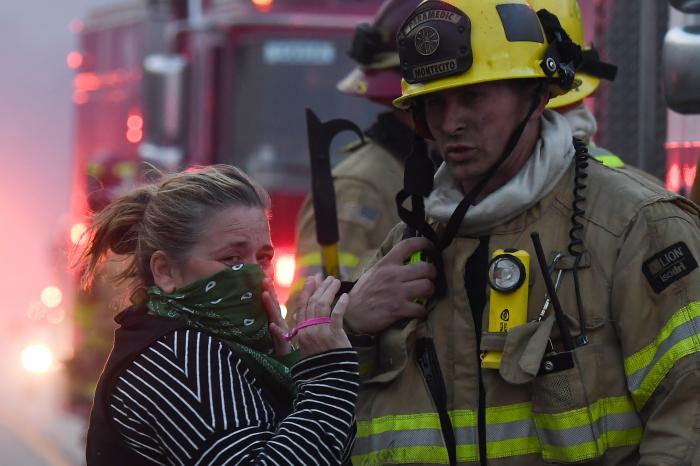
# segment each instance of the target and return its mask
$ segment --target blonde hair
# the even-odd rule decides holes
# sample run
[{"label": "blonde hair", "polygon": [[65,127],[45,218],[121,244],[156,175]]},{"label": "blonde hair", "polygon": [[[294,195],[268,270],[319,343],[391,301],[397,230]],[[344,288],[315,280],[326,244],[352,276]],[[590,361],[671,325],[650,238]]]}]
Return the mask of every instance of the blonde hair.
[{"label": "blonde hair", "polygon": [[79,262],[84,268],[82,284],[87,288],[93,283],[98,267],[110,252],[130,257],[128,267],[115,278],[123,280],[135,278],[137,287],[153,285],[153,276],[150,269],[151,256],[155,251],[162,250],[174,261],[183,262],[199,239],[202,228],[212,213],[231,206],[243,206],[270,210],[270,198],[266,191],[239,169],[228,165],[214,165],[206,167],[198,167],[174,174],[165,175],[157,182],[140,187],[110,203],[106,208],[93,216],[91,225],[86,233],[88,239],[80,253]]}]

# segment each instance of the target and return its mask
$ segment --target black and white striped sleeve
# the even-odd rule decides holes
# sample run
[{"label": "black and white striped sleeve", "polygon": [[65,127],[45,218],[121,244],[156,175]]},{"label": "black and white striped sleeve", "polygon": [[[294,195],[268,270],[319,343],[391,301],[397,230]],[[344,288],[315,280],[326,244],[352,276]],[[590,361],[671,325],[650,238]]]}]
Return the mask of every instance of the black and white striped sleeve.
[{"label": "black and white striped sleeve", "polygon": [[183,330],[172,333],[152,345],[138,357],[120,377],[111,398],[111,415],[125,443],[133,450],[154,464],[171,465],[210,465],[259,464],[282,465],[335,465],[347,461],[354,437],[354,412],[358,389],[357,356],[351,348],[326,352],[303,360],[292,368],[292,375],[298,390],[294,411],[284,419],[279,419],[248,368],[225,344],[197,331]]}]

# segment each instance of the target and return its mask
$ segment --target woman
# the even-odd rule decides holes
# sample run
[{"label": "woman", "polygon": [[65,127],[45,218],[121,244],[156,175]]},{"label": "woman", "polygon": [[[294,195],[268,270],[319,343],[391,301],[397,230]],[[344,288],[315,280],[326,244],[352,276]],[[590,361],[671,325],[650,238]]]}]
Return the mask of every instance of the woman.
[{"label": "woman", "polygon": [[[247,464],[326,465],[348,462],[354,431],[354,411],[358,387],[357,358],[341,326],[348,298],[342,295],[332,312],[330,307],[339,288],[338,280],[315,278],[305,287],[299,325],[288,333],[268,275],[273,255],[268,222],[269,196],[240,170],[229,166],[216,166],[171,175],[154,185],[144,186],[119,199],[95,216],[89,242],[83,254],[86,285],[94,278],[96,268],[109,252],[131,256],[133,262],[122,278],[134,277],[138,286],[132,297],[134,305],[118,315],[114,347],[97,387],[87,439],[87,465],[204,465]],[[290,340],[295,333],[301,351],[291,351]]]}]

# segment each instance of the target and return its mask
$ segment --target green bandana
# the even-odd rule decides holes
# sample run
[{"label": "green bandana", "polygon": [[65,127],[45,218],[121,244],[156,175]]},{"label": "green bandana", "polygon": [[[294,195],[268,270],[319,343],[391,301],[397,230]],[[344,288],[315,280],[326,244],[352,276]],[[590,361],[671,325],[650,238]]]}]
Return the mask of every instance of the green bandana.
[{"label": "green bandana", "polygon": [[149,298],[148,308],[154,314],[184,322],[189,326],[221,339],[237,354],[254,374],[261,385],[276,401],[290,407],[296,393],[291,378],[289,368],[301,358],[298,350],[278,359],[274,356],[271,336],[269,332],[267,317],[261,297],[264,272],[258,264],[239,264],[193,282],[170,293],[166,293],[156,286],[150,287],[148,291]]}]

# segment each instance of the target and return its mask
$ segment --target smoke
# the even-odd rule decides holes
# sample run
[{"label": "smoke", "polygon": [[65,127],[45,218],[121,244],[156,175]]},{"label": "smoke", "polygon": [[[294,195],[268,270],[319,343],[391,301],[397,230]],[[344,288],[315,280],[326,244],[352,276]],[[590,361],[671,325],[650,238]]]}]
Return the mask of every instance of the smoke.
[{"label": "smoke", "polygon": [[0,17],[0,130],[0,255],[2,270],[0,277],[0,294],[3,300],[0,310],[4,322],[21,319],[29,305],[38,298],[42,288],[57,281],[52,249],[66,225],[64,219],[68,211],[72,169],[71,160],[73,129],[71,99],[73,71],[66,66],[66,55],[77,47],[78,39],[67,27],[73,18],[83,18],[90,9],[110,4],[116,0],[24,0],[20,2],[3,2],[3,12]]}]

